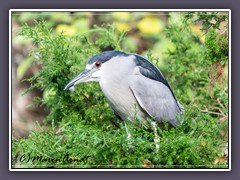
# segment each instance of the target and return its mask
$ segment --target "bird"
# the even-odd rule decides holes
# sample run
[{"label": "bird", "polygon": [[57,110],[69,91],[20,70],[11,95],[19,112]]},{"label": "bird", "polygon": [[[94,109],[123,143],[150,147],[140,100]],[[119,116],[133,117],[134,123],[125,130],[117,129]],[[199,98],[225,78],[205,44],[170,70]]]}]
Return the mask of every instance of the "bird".
[{"label": "bird", "polygon": [[184,113],[184,107],[179,102],[173,92],[169,84],[159,69],[146,58],[137,54],[113,50],[111,51],[104,51],[92,57],[88,62],[84,71],[79,74],[75,77],[65,86],[64,90],[74,91],[74,88],[77,84],[87,82],[99,82],[101,90],[107,99],[109,105],[116,116],[124,122],[128,121],[132,122],[135,117],[141,122],[146,125],[151,124],[155,133],[156,138],[155,141],[159,141],[156,131],[156,124],[161,124],[165,121],[174,127],[176,127],[181,121],[180,115]]}]

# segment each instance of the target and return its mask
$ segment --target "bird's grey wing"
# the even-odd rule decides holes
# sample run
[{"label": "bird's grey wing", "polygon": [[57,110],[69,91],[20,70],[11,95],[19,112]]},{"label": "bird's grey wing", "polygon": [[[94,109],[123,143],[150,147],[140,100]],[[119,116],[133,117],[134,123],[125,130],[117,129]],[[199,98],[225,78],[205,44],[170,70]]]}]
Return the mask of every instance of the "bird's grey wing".
[{"label": "bird's grey wing", "polygon": [[172,90],[167,81],[164,77],[163,75],[157,67],[153,65],[150,61],[145,58],[142,57],[136,54],[135,63],[138,68],[139,72],[141,72],[141,74],[150,79],[158,81],[164,84],[169,88],[173,95],[175,99],[176,99]]},{"label": "bird's grey wing", "polygon": [[135,74],[132,76],[131,83],[130,87],[132,91],[140,106],[145,110],[148,115],[155,119],[159,122],[161,122],[164,120],[168,121],[168,122],[174,126],[178,125],[178,121],[176,117],[180,112],[177,102],[172,92],[166,84],[162,83],[162,82],[151,79],[143,75],[140,70],[138,66],[135,70]]},{"label": "bird's grey wing", "polygon": [[135,63],[138,68],[139,72],[144,76],[148,78],[153,80],[158,81],[164,84],[168,87],[177,103],[180,113],[181,114],[183,114],[185,112],[184,108],[179,102],[176,98],[170,86],[167,81],[164,77],[163,75],[157,67],[152,64],[149,60],[141,56],[137,55],[136,56],[135,60],[134,58]]}]

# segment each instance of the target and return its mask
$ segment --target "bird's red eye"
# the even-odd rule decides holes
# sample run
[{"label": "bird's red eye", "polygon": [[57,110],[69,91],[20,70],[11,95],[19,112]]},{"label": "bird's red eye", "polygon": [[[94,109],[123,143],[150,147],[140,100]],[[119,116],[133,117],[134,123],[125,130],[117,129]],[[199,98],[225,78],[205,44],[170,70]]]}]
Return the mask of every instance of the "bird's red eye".
[{"label": "bird's red eye", "polygon": [[95,67],[100,68],[102,64],[101,62],[96,62],[95,65]]}]

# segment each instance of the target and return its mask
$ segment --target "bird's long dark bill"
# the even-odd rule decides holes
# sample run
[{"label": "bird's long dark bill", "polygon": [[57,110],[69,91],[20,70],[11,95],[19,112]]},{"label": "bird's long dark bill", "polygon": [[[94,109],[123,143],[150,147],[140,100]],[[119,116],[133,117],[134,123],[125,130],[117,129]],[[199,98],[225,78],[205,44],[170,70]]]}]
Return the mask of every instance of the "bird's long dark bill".
[{"label": "bird's long dark bill", "polygon": [[75,77],[65,86],[64,90],[65,90],[69,89],[77,84],[81,83],[82,82],[86,82],[87,80],[91,75],[94,71],[92,70],[85,70],[79,74]]}]

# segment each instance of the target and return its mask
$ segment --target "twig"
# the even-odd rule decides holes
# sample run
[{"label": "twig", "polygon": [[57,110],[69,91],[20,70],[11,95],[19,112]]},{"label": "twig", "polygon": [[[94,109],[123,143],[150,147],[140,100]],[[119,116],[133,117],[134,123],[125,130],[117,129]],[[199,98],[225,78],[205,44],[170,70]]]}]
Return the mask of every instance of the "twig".
[{"label": "twig", "polygon": [[213,114],[225,117],[227,116],[224,114],[219,113],[211,111],[205,110],[199,110],[202,112],[206,113]]},{"label": "twig", "polygon": [[203,110],[199,109],[196,105],[192,105],[198,108],[198,110],[205,113],[218,115],[223,117],[227,117],[228,116],[223,113],[220,113],[207,110],[207,107],[206,110]]}]

